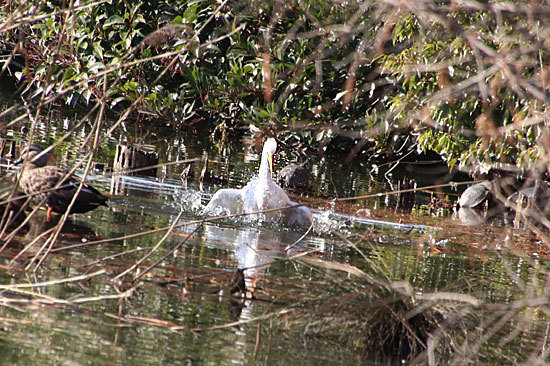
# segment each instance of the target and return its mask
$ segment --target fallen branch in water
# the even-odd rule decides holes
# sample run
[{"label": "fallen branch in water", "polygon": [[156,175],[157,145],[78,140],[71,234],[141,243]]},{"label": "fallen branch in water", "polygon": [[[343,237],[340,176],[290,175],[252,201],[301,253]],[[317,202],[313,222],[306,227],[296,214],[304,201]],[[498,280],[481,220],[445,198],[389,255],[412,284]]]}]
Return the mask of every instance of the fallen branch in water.
[{"label": "fallen branch in water", "polygon": [[42,282],[26,284],[18,284],[4,285],[0,285],[0,290],[11,290],[25,288],[31,288],[42,287],[60,284],[79,281],[84,280],[107,273],[105,269],[100,270],[89,274],[56,280]]},{"label": "fallen branch in water", "polygon": [[124,315],[120,315],[109,313],[104,313],[105,316],[121,321],[132,323],[148,325],[156,326],[157,327],[168,328],[172,330],[187,330],[188,328],[184,326],[171,322],[154,318],[132,315],[128,314]]},{"label": "fallen branch in water", "polygon": [[291,313],[295,311],[294,309],[284,309],[279,311],[262,315],[260,316],[234,322],[232,322],[207,328],[195,328],[191,330],[198,332],[215,330],[235,327],[236,326],[246,324],[260,320],[262,320],[274,317]]},{"label": "fallen branch in water", "polygon": [[90,297],[77,298],[69,300],[56,298],[55,297],[19,288],[10,289],[10,292],[16,293],[24,296],[28,298],[18,298],[0,297],[0,303],[29,303],[52,304],[57,304],[72,305],[90,302],[94,302],[113,299],[119,299],[131,297],[136,287],[134,287],[126,291],[118,294],[113,294]]}]

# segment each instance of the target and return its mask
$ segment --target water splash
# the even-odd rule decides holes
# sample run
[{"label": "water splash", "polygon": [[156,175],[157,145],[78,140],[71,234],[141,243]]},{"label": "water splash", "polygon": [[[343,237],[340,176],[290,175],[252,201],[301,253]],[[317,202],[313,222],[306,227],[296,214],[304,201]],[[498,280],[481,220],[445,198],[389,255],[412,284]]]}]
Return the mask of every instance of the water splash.
[{"label": "water splash", "polygon": [[342,231],[347,225],[345,221],[337,218],[331,211],[324,211],[326,212],[317,213],[313,215],[314,231],[319,234],[329,234],[335,231]]},{"label": "water splash", "polygon": [[176,203],[180,209],[185,212],[200,213],[205,207],[202,203],[202,196],[200,192],[195,190],[177,189],[174,196]]}]

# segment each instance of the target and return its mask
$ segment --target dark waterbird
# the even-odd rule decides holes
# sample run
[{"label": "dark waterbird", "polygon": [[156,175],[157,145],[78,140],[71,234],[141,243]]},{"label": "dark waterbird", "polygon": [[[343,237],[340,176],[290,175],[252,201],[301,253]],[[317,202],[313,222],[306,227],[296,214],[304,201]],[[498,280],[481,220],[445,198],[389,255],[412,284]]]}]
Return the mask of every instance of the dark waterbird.
[{"label": "dark waterbird", "polygon": [[309,182],[311,178],[311,173],[305,168],[305,164],[300,165],[292,164],[285,167],[279,172],[278,176],[278,180],[279,184],[285,188],[291,188],[300,190],[309,189]]},{"label": "dark waterbird", "polygon": [[[22,151],[21,157],[15,164],[19,164],[24,163],[19,176],[19,184],[22,190],[36,200],[45,204],[48,209],[48,213],[47,217],[49,221],[52,211],[60,214],[64,214],[76,193],[82,181],[80,178],[68,173],[65,169],[56,166],[46,165],[47,161],[46,154],[40,154],[44,151],[39,145],[32,145]],[[92,186],[86,183],[82,183],[82,187],[70,210],[69,214],[88,212],[100,206],[107,206],[108,197],[104,196]]]}]

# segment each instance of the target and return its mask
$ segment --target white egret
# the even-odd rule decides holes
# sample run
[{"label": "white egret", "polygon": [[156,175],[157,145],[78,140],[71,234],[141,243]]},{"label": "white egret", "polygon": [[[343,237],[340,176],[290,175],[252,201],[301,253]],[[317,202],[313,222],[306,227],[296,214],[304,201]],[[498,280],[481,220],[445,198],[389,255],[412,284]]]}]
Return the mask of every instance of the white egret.
[{"label": "white egret", "polygon": [[293,206],[297,207],[259,214],[257,218],[261,220],[277,222],[289,226],[309,226],[312,222],[312,215],[308,208],[291,201],[283,189],[274,182],[272,178],[273,170],[273,155],[278,147],[275,139],[269,137],[264,144],[258,176],[254,178],[244,187],[240,189],[221,189],[216,192],[204,210],[211,214],[239,214],[277,208],[284,208]]}]

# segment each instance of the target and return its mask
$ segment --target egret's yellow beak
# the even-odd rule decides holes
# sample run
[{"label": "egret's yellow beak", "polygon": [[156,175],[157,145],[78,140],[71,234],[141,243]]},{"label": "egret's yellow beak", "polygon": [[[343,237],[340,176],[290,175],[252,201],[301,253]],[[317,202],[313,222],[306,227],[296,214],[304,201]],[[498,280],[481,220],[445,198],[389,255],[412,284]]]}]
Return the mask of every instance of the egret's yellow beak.
[{"label": "egret's yellow beak", "polygon": [[269,174],[272,179],[273,167],[273,155],[271,153],[267,153],[268,160],[269,166]]}]

